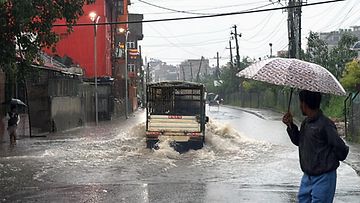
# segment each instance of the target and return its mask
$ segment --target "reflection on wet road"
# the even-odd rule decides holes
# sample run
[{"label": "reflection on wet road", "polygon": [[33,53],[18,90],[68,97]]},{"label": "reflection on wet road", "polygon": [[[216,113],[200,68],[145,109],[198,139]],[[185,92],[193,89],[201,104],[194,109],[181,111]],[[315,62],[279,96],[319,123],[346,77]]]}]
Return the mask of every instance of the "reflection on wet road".
[{"label": "reflection on wet road", "polygon": [[[301,174],[299,167],[296,147],[292,146],[279,119],[279,115],[271,112],[263,111],[261,117],[242,111],[221,106],[219,111],[208,112],[211,120],[207,127],[206,145],[203,149],[180,154],[171,149],[165,139],[160,145],[160,150],[150,150],[145,148],[144,129],[144,112],[137,113],[135,117],[125,122],[121,121],[102,124],[99,128],[91,127],[50,135],[46,138],[26,139],[20,140],[15,148],[11,149],[1,144],[0,170],[1,201],[8,202],[18,201],[29,202],[294,202]],[[360,196],[360,179],[351,167],[343,163],[338,172],[338,188],[336,198],[337,202],[357,202]]]}]

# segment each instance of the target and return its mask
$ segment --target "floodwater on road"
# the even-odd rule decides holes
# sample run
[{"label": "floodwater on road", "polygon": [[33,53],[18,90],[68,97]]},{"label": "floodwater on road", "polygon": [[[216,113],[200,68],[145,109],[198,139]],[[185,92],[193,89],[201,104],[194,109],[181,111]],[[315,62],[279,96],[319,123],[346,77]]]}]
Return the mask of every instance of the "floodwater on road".
[{"label": "floodwater on road", "polygon": [[[89,127],[51,135],[45,138],[21,139],[13,149],[4,144],[0,145],[0,201],[7,202],[145,202],[295,202],[301,173],[298,161],[297,147],[291,145],[287,137],[284,127],[276,114],[263,111],[269,119],[265,119],[249,113],[231,108],[221,107],[219,111],[215,110],[209,111],[210,121],[207,126],[206,143],[203,149],[180,154],[169,147],[169,141],[163,139],[158,150],[145,149],[145,112],[137,112],[135,117],[125,121],[103,123],[98,127]],[[338,187],[335,202],[360,202],[360,178],[350,166],[342,164],[338,171]]]}]

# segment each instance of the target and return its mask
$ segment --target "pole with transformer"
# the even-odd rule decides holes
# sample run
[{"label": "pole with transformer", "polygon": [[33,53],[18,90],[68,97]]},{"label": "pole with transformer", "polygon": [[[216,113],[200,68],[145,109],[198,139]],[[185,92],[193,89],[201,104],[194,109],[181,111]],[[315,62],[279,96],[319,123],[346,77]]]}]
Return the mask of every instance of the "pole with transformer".
[{"label": "pole with transformer", "polygon": [[[302,59],[302,41],[301,37],[302,29],[302,8],[301,6],[294,9],[296,10],[296,14],[295,15],[297,19],[297,37],[298,41],[297,46],[297,57],[298,59]],[[307,0],[298,0],[298,4],[297,5],[307,4]]]},{"label": "pole with transformer", "polygon": [[[293,6],[300,5],[302,5],[303,1],[301,0],[289,0],[288,3],[289,8],[288,9],[288,26],[289,46],[289,58],[296,58],[300,59],[301,57],[301,7],[299,8],[293,8]],[[290,112],[291,100],[292,100],[293,88],[291,88],[290,94],[290,98],[288,104],[288,112]]]},{"label": "pole with transformer", "polygon": [[225,48],[230,50],[230,66],[233,67],[233,56],[232,49],[234,49],[234,47],[232,47],[232,44],[230,39],[229,42],[229,48]]},{"label": "pole with transformer", "polygon": [[232,36],[233,34],[235,39],[236,45],[236,66],[239,71],[240,69],[240,60],[239,47],[238,36],[241,37],[242,35],[243,34],[238,34],[237,29],[237,25],[234,25],[233,28],[234,28],[234,32],[231,32]]}]

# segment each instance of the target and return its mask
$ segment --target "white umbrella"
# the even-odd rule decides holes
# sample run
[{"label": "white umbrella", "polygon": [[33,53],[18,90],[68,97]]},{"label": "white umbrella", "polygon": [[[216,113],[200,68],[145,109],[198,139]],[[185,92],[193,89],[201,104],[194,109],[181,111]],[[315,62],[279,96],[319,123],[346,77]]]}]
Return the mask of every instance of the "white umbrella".
[{"label": "white umbrella", "polygon": [[282,58],[273,58],[261,61],[260,61],[251,65],[238,73],[237,76],[278,85],[287,86],[292,88],[296,88],[315,92],[326,93],[337,95],[346,95],[346,92],[342,86],[339,82],[328,70],[321,66],[313,63],[311,63],[296,59]]},{"label": "white umbrella", "polygon": [[28,106],[26,104],[19,99],[13,98],[7,101],[2,103],[3,104],[17,105],[24,106]]},{"label": "white umbrella", "polygon": [[[296,59],[282,58],[272,58],[266,60],[260,61],[253,64],[238,73],[237,76],[278,85],[305,90],[313,91],[314,92],[327,93],[341,96],[346,95],[346,92],[342,86],[339,82],[328,70],[321,66],[313,63],[311,63]],[[289,103],[288,110],[290,109],[290,104],[292,96],[292,91],[291,91]]]}]

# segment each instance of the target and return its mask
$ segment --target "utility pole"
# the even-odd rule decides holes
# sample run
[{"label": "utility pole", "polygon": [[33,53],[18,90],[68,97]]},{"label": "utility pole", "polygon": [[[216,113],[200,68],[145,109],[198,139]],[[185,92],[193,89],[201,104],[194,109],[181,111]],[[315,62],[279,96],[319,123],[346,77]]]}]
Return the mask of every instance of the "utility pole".
[{"label": "utility pole", "polygon": [[200,62],[197,74],[196,78],[196,82],[200,82],[200,76],[201,68],[204,57],[202,55]]},{"label": "utility pole", "polygon": [[225,48],[230,50],[230,66],[233,67],[233,56],[232,49],[234,49],[234,47],[232,47],[231,40],[229,40],[229,48]]},{"label": "utility pole", "polygon": [[242,36],[240,32],[240,34],[237,33],[237,26],[235,25],[232,27],[234,28],[234,32],[231,32],[232,35],[234,35],[236,44],[236,65],[238,70],[240,70],[240,58],[239,49],[238,36],[240,37]]},{"label": "utility pole", "polygon": [[141,61],[140,68],[140,89],[142,90],[141,93],[141,100],[142,100],[141,102],[142,106],[141,106],[142,108],[145,103],[146,99],[146,91],[145,78],[145,74],[144,74],[145,72],[143,60],[142,55],[142,48],[143,47],[139,46],[140,60]]},{"label": "utility pole", "polygon": [[148,84],[150,81],[150,73],[149,68],[150,64],[148,61],[146,69],[146,83]]},{"label": "utility pole", "polygon": [[269,43],[270,49],[270,57],[268,58],[272,58],[272,48],[273,44],[271,43]]},{"label": "utility pole", "polygon": [[288,8],[288,22],[289,50],[289,58],[296,58],[300,59],[302,57],[301,54],[301,44],[302,46],[301,37],[301,32],[302,26],[301,28],[302,19],[301,21],[302,15],[302,9],[301,5],[303,4],[303,0],[289,0],[288,5],[290,7],[292,7],[296,5],[300,7],[294,8]]},{"label": "utility pole", "polygon": [[193,80],[193,74],[192,63],[190,61],[190,70],[191,74],[190,72],[191,76],[191,83]]},{"label": "utility pole", "polygon": [[185,71],[184,66],[181,66],[181,67],[183,74],[183,81],[187,80],[185,78]]},{"label": "utility pole", "polygon": [[[302,48],[301,50],[302,42],[301,38],[302,28],[302,8],[301,6],[296,8],[295,14],[297,21],[297,33],[296,31],[297,37],[297,58],[300,59],[302,58]],[[298,5],[302,5],[304,2],[307,3],[307,0],[297,0]]]},{"label": "utility pole", "polygon": [[296,47],[295,30],[295,23],[294,8],[291,8],[292,7],[295,5],[295,0],[289,0],[288,5],[290,8],[288,8],[288,29],[289,45],[288,52],[289,58],[296,58]]},{"label": "utility pole", "polygon": [[217,52],[217,69],[219,69],[219,52]]}]

